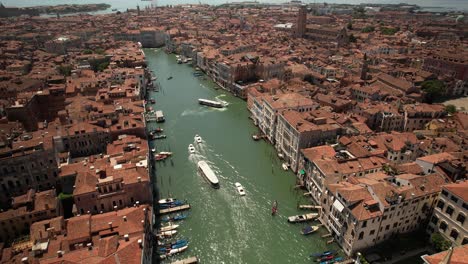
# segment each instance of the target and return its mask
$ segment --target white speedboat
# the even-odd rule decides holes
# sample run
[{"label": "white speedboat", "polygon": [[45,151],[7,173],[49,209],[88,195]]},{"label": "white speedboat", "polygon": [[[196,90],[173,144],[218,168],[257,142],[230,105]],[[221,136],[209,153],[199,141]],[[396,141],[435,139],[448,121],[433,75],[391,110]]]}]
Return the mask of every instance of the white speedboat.
[{"label": "white speedboat", "polygon": [[195,153],[195,148],[191,143],[188,147],[189,152],[191,153]]},{"label": "white speedboat", "polygon": [[197,143],[202,143],[202,139],[199,135],[195,135],[195,137],[194,138]]},{"label": "white speedboat", "polygon": [[310,214],[298,215],[288,217],[288,222],[293,223],[308,221],[316,219],[319,216],[318,213],[308,213]]},{"label": "white speedboat", "polygon": [[171,225],[173,224],[165,226],[164,226],[160,228],[161,233],[162,232],[174,230],[178,228],[180,226],[178,225]]},{"label": "white speedboat", "polygon": [[157,236],[160,237],[171,237],[175,235],[176,233],[177,235],[177,230],[172,230],[168,231],[162,231],[157,233]]},{"label": "white speedboat", "polygon": [[236,182],[235,185],[240,196],[245,196],[245,192],[243,187],[240,183]]}]

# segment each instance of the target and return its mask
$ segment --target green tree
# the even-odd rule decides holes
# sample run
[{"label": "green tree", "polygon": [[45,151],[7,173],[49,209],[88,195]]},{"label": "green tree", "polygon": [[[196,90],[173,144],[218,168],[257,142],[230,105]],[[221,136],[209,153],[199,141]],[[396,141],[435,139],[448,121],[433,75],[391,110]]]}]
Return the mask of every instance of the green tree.
[{"label": "green tree", "polygon": [[373,26],[367,26],[360,31],[363,33],[367,33],[375,31],[375,27]]},{"label": "green tree", "polygon": [[68,76],[72,75],[71,74],[71,72],[73,68],[71,65],[61,65],[57,67],[57,69],[61,75]]},{"label": "green tree", "polygon": [[92,54],[93,52],[93,51],[89,49],[85,49],[83,52],[83,54]]},{"label": "green tree", "polygon": [[449,249],[451,245],[451,243],[447,240],[439,233],[437,232],[438,233],[433,233],[431,236],[431,241],[436,250],[440,252],[440,251],[444,251]]},{"label": "green tree", "polygon": [[427,81],[423,82],[421,86],[423,91],[426,93],[425,99],[427,103],[432,103],[434,99],[441,96],[445,94],[445,83],[439,80],[429,80],[431,81]]},{"label": "green tree", "polygon": [[349,22],[347,25],[347,29],[350,30],[354,29],[353,28],[353,26],[352,22]]},{"label": "green tree", "polygon": [[357,40],[357,38],[352,34],[350,34],[349,37],[349,42],[351,42],[355,43]]},{"label": "green tree", "polygon": [[94,51],[96,54],[103,55],[105,54],[105,50],[101,48],[99,48]]},{"label": "green tree", "polygon": [[97,71],[102,71],[106,69],[108,67],[109,63],[110,62],[102,62],[104,63],[100,63],[97,67]]},{"label": "green tree", "polygon": [[456,106],[451,104],[448,105],[447,106],[446,104],[445,109],[448,113],[453,114],[457,112]]},{"label": "green tree", "polygon": [[382,27],[380,28],[381,34],[386,35],[393,35],[400,30],[399,29],[399,28],[386,27]]}]

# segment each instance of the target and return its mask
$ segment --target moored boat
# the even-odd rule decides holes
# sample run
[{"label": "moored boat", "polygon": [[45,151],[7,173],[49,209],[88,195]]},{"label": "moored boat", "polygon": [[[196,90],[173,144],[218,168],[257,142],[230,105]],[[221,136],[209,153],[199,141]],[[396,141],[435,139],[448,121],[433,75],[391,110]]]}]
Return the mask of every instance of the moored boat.
[{"label": "moored boat", "polygon": [[321,257],[331,255],[335,253],[335,251],[323,251],[325,252],[315,253],[314,253],[309,256],[314,257]]},{"label": "moored boat", "polygon": [[166,79],[169,80],[170,80],[174,77],[170,76]]},{"label": "moored boat", "polygon": [[278,208],[278,203],[276,199],[273,203],[271,215],[272,214],[273,216],[276,215]]},{"label": "moored boat", "polygon": [[293,223],[302,222],[312,220],[317,218],[318,216],[318,214],[316,213],[308,213],[310,214],[298,215],[288,217],[288,222]]},{"label": "moored boat", "polygon": [[165,199],[161,199],[157,202],[160,204],[171,203],[177,201],[177,199],[173,198],[163,198]]},{"label": "moored boat", "polygon": [[162,231],[157,233],[156,236],[159,237],[171,237],[175,235],[176,233],[177,235],[177,230],[172,230],[168,231]]},{"label": "moored boat", "polygon": [[302,229],[301,233],[304,235],[308,235],[315,232],[319,229],[319,226],[306,226],[306,227]]},{"label": "moored boat", "polygon": [[188,214],[177,214],[179,215],[172,216],[168,216],[161,219],[161,221],[166,222],[178,221],[186,219],[188,216]]},{"label": "moored boat", "polygon": [[164,232],[165,231],[169,231],[177,229],[180,226],[178,225],[171,225],[173,224],[165,226],[164,226],[160,228],[160,231]]},{"label": "moored boat", "polygon": [[155,135],[151,136],[151,139],[155,140],[158,139],[165,139],[167,136],[163,134],[161,135]]},{"label": "moored boat", "polygon": [[282,163],[282,166],[283,170],[287,171],[289,169],[289,165],[286,163]]},{"label": "moored boat", "polygon": [[194,138],[197,143],[202,143],[202,139],[199,135],[195,135],[195,137]]},{"label": "moored boat", "polygon": [[215,188],[219,188],[219,181],[216,175],[215,174],[206,162],[207,161],[199,161],[197,165],[198,165],[198,170],[211,185]]}]

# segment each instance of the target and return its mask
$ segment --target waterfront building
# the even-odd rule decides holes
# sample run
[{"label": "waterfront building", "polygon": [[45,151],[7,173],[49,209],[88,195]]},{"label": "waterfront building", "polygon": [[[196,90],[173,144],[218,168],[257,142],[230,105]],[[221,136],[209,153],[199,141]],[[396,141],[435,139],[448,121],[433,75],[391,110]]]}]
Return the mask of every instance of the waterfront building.
[{"label": "waterfront building", "polygon": [[422,176],[407,174],[392,176],[378,172],[360,176],[351,176],[345,181],[335,181],[327,178],[322,199],[321,200],[322,212],[321,217],[324,224],[347,255],[352,255],[358,251],[378,244],[397,234],[406,233],[419,229],[422,223],[429,219],[442,185],[446,182],[440,175],[434,174]]},{"label": "waterfront building", "polygon": [[321,111],[313,112],[300,112],[293,110],[285,110],[279,112],[274,141],[278,153],[282,155],[285,160],[290,166],[293,172],[296,172],[298,168],[298,163],[301,149],[307,148],[323,144],[327,141],[334,140],[341,134],[342,128],[335,120],[320,116]]},{"label": "waterfront building", "polygon": [[313,110],[317,107],[316,103],[310,99],[297,93],[289,93],[285,94],[281,94],[270,96],[271,95],[262,96],[254,98],[252,113],[252,118],[254,122],[267,137],[270,142],[274,143],[274,137],[276,132],[277,118],[279,111],[284,110],[295,110],[301,112]]},{"label": "waterfront building", "polygon": [[427,228],[428,233],[438,232],[455,246],[466,245],[468,242],[468,221],[466,221],[468,211],[468,181],[463,181],[442,186],[442,190],[438,197],[437,203],[433,212],[432,217]]}]

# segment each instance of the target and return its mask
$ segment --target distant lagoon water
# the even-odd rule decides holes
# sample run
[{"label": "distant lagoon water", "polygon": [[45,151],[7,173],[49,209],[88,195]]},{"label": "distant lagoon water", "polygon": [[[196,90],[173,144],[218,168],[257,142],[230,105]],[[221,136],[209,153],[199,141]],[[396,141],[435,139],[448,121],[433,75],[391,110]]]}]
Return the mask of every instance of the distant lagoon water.
[{"label": "distant lagoon water", "polygon": [[[217,5],[229,2],[242,1],[240,0],[234,0],[230,1],[222,0],[157,0],[150,1],[132,0],[78,0],[74,1],[68,0],[0,0],[5,6],[12,6],[21,7],[45,5],[74,4],[82,4],[105,3],[112,5],[111,9],[100,11],[95,13],[110,13],[112,8],[120,11],[124,11],[128,8],[133,10],[138,5],[142,8],[151,4],[161,6],[183,4],[197,4],[200,2],[204,4]],[[395,4],[402,3],[415,4],[421,6],[423,10],[432,11],[468,11],[468,0],[315,0],[303,0],[304,3],[324,3],[322,2],[341,4],[356,4],[365,3],[388,4]],[[288,1],[282,0],[258,0],[259,2],[266,3],[283,3]]]}]

